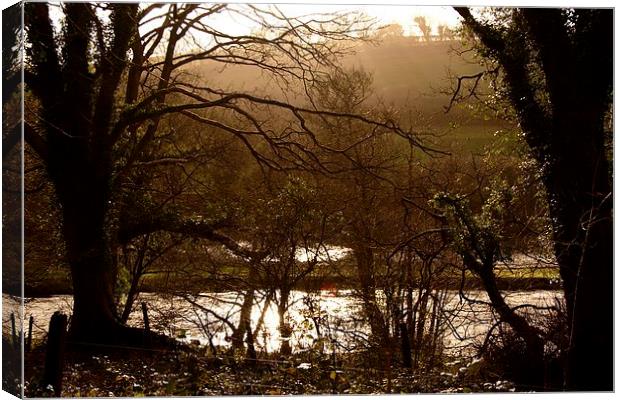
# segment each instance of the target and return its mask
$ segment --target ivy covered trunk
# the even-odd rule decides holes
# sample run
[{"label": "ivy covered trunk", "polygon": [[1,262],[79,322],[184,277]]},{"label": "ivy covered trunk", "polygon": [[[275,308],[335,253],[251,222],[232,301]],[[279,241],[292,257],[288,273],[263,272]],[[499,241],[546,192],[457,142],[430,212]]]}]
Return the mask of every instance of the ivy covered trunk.
[{"label": "ivy covered trunk", "polygon": [[567,351],[565,385],[568,390],[613,390],[613,205],[611,176],[609,165],[611,154],[606,145],[611,128],[605,126],[605,121],[611,113],[613,101],[614,31],[613,9],[512,9],[510,23],[501,27],[477,20],[467,8],[457,8],[465,23],[481,41],[485,49],[482,55],[494,59],[502,67],[509,100],[514,108],[528,146],[539,165],[548,200],[556,256],[563,282],[568,315],[567,328],[570,342]]}]

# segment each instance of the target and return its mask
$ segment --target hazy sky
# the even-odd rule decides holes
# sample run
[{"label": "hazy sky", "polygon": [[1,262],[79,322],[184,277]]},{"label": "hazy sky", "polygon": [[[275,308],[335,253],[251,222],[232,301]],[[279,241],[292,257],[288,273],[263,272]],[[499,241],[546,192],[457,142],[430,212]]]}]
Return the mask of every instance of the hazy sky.
[{"label": "hazy sky", "polygon": [[337,6],[317,5],[284,4],[277,6],[284,11],[290,10],[292,14],[300,14],[316,12],[339,11],[361,11],[373,17],[377,18],[377,22],[381,25],[386,25],[392,23],[399,23],[405,30],[405,34],[409,34],[413,30],[415,34],[418,34],[417,25],[412,19],[417,16],[425,16],[430,25],[435,26],[439,24],[444,24],[452,26],[458,24],[459,20],[458,15],[451,7],[443,6],[418,6],[396,5],[341,5]]},{"label": "hazy sky", "polygon": [[[286,15],[295,16],[316,13],[351,11],[361,11],[376,19],[378,25],[385,25],[393,23],[398,23],[403,26],[406,35],[420,33],[413,19],[417,16],[424,16],[433,28],[440,24],[454,26],[459,23],[458,14],[449,6],[441,5],[446,1],[425,0],[422,6],[419,1],[390,0],[388,4],[375,4],[380,1],[330,0],[314,0],[303,2],[299,0],[271,1],[259,0],[252,3],[265,7],[275,3]],[[240,20],[238,16],[236,18],[227,13],[223,13],[212,18],[215,27],[232,34],[243,34],[248,33],[254,29],[247,20]],[[556,0],[545,0],[545,6],[555,7],[582,6],[610,6],[609,0],[580,0],[576,1]],[[504,0],[500,3],[488,0],[477,0],[476,4],[485,6],[496,5],[515,5],[536,6],[540,4],[528,2],[516,2],[508,0]],[[58,2],[52,2],[57,7],[52,7],[52,18],[58,22],[60,15],[58,8]],[[452,0],[457,5],[471,5],[471,1],[464,1]],[[248,0],[229,0],[228,4],[245,3]],[[210,0],[208,3],[217,3]],[[334,3],[341,3],[335,6]],[[149,3],[153,1],[145,1]]]},{"label": "hazy sky", "polygon": [[[425,16],[428,22],[434,29],[439,24],[454,26],[459,23],[458,14],[450,7],[440,6],[369,5],[348,5],[292,4],[275,4],[288,17],[297,17],[310,14],[325,13],[362,12],[375,19],[377,27],[394,23],[398,23],[403,26],[405,35],[413,34],[417,35],[421,34],[414,20],[415,16]],[[251,21],[244,19],[233,13],[224,12],[211,18],[212,27],[231,34],[247,34],[257,27]],[[269,3],[257,4],[261,9],[270,7]]]},{"label": "hazy sky", "polygon": [[[295,16],[316,13],[352,11],[360,11],[376,19],[378,25],[385,25],[393,23],[398,23],[404,27],[405,34],[420,33],[413,18],[417,16],[425,16],[430,25],[434,27],[439,24],[445,24],[451,26],[458,24],[458,14],[449,6],[412,6],[399,4],[393,5],[379,5],[345,4],[340,5],[312,3],[299,4],[298,2],[290,1],[286,3],[276,3],[278,8],[288,15]],[[237,18],[231,18],[226,12],[215,18],[215,24],[220,28],[231,33],[231,29],[237,32],[254,29],[248,25],[248,21],[241,21]],[[52,6],[51,10],[52,18],[57,22],[60,18],[59,2],[51,2]],[[262,6],[267,6],[270,2],[258,2]],[[233,1],[229,3],[244,3],[239,1]]]}]

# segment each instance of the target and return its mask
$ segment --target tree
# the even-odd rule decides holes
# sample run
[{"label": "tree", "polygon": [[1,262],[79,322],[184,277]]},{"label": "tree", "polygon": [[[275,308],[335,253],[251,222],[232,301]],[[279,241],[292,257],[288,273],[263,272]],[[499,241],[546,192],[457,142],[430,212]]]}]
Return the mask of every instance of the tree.
[{"label": "tree", "polygon": [[426,42],[430,42],[431,38],[431,32],[432,28],[427,22],[426,18],[423,16],[418,16],[414,18],[415,23],[417,24]]},{"label": "tree", "polygon": [[437,30],[438,40],[441,41],[450,40],[454,40],[454,31],[448,26],[444,24],[440,24],[437,26]]},{"label": "tree", "polygon": [[[438,311],[445,297],[436,283],[441,280],[440,254],[444,247],[435,231],[435,237],[427,230],[422,221],[411,217],[413,213],[403,208],[402,196],[416,179],[406,173],[410,166],[419,156],[408,144],[388,132],[371,131],[358,124],[343,123],[324,126],[325,134],[335,130],[339,135],[330,135],[342,141],[357,142],[361,139],[363,143],[351,150],[349,159],[339,161],[344,172],[321,185],[341,214],[344,225],[336,239],[338,244],[351,249],[350,262],[354,268],[346,272],[347,279],[355,282],[354,296],[360,300],[362,316],[370,328],[367,342],[380,365],[391,365],[398,354],[397,345],[400,339],[403,365],[409,368],[430,368],[439,357],[442,317]],[[317,101],[334,111],[366,110],[368,114],[378,113],[391,114],[394,119],[401,118],[398,111],[374,102],[372,88],[372,76],[363,70],[353,69],[334,73],[332,79],[316,89]]]},{"label": "tree", "polygon": [[490,18],[475,16],[468,8],[456,8],[465,26],[480,42],[480,56],[500,68],[506,96],[514,110],[525,140],[540,169],[550,213],[555,253],[560,269],[568,314],[567,327],[570,339],[565,372],[565,385],[569,390],[613,390],[613,250],[612,191],[609,144],[611,136],[606,124],[612,103],[613,65],[613,11],[603,9],[497,9]]},{"label": "tree", "polygon": [[376,36],[379,39],[383,39],[402,38],[404,35],[404,29],[401,24],[396,23],[392,23],[384,26],[378,29]]},{"label": "tree", "polygon": [[326,245],[334,235],[334,220],[337,220],[320,200],[319,193],[307,182],[302,178],[290,178],[272,193],[268,201],[260,201],[262,210],[258,212],[254,224],[257,228],[255,243],[268,254],[261,262],[260,274],[264,287],[276,294],[274,301],[277,305],[279,320],[279,328],[281,341],[280,354],[290,355],[292,350],[290,339],[292,331],[288,313],[292,298],[292,291],[305,279],[310,277],[324,264],[327,251]]},{"label": "tree", "polygon": [[523,316],[517,313],[515,309],[523,306],[512,307],[508,305],[497,284],[496,265],[507,257],[502,244],[502,235],[497,231],[503,228],[505,216],[508,210],[503,203],[509,203],[511,194],[507,189],[502,193],[491,193],[479,216],[472,213],[465,196],[453,195],[441,193],[436,196],[435,201],[445,228],[445,240],[452,244],[457,254],[461,257],[463,265],[463,271],[468,271],[478,277],[490,301],[490,305],[499,316],[499,321],[509,324],[512,329],[525,343],[525,353],[531,373],[536,379],[532,383],[539,385],[544,385],[543,363],[544,359],[544,343],[541,330],[534,326]]},{"label": "tree", "polygon": [[21,176],[23,172],[21,166],[23,159],[20,154],[22,147],[17,145],[21,136],[6,134],[19,124],[19,112],[21,96],[17,96],[15,92],[20,82],[19,63],[19,54],[11,50],[21,35],[21,12],[18,4],[3,10],[2,65],[3,86],[2,90],[3,140],[3,162],[2,169],[3,183],[2,187],[3,195],[2,205],[3,209],[2,219],[3,247],[2,266],[3,264],[2,278],[4,286],[6,292],[19,293],[20,289],[21,265],[22,250],[21,235],[22,225]]},{"label": "tree", "polygon": [[[29,98],[24,129],[27,144],[36,151],[54,188],[62,214],[62,232],[73,285],[74,303],[70,334],[76,341],[142,343],[142,333],[121,325],[115,310],[113,291],[117,268],[114,254],[118,247],[136,237],[161,230],[197,236],[221,243],[244,258],[252,255],[221,230],[228,218],[217,213],[189,216],[165,202],[154,208],[148,201],[126,201],[132,187],[126,184],[137,168],[145,165],[184,163],[182,155],[171,151],[161,153],[153,160],[149,150],[177,128],[167,122],[170,115],[179,115],[203,124],[205,133],[224,132],[240,141],[261,165],[276,169],[299,168],[325,168],[313,150],[339,151],[322,147],[314,134],[315,127],[305,121],[310,116],[352,119],[412,137],[389,122],[369,120],[363,116],[327,112],[245,92],[223,90],[214,85],[195,84],[188,66],[207,61],[215,65],[242,65],[264,72],[280,85],[290,89],[296,81],[308,87],[320,79],[321,70],[333,66],[336,59],[346,51],[350,40],[364,35],[362,19],[349,15],[323,15],[305,18],[286,17],[276,8],[211,4],[171,4],[67,3],[60,5],[62,29],[57,33],[50,17],[48,3],[28,3],[24,9],[27,39],[25,77]],[[262,35],[224,33],[210,26],[210,18],[225,11],[267,28]],[[219,119],[215,111],[229,115],[227,119]]]}]

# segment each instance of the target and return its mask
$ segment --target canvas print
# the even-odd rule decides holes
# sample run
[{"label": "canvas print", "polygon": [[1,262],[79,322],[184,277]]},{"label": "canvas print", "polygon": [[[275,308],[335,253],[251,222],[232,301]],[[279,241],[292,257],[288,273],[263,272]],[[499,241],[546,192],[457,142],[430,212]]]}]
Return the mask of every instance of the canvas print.
[{"label": "canvas print", "polygon": [[27,2],[3,10],[3,270],[2,389],[18,397],[102,397],[596,391],[613,392],[613,9],[381,5],[110,2]]}]

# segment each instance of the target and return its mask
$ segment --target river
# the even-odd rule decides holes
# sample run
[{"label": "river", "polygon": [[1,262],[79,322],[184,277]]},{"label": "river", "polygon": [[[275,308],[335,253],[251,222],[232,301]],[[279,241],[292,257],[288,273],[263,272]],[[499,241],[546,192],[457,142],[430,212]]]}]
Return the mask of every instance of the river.
[{"label": "river", "polygon": [[[129,320],[129,325],[142,327],[143,323],[140,302],[147,302],[151,328],[175,337],[182,341],[219,346],[229,345],[230,327],[220,321],[225,318],[235,325],[238,320],[238,312],[242,299],[239,294],[232,292],[219,293],[203,293],[193,298],[194,304],[179,296],[167,296],[145,293],[141,295]],[[320,319],[321,343],[335,346],[336,351],[353,351],[363,347],[368,335],[368,327],[362,318],[361,303],[350,290],[330,291],[326,290],[311,295],[301,291],[294,291],[291,295],[291,304],[289,310],[289,321],[292,328],[291,345],[294,351],[308,349],[317,343],[317,333],[312,317]],[[446,349],[453,353],[470,352],[473,341],[480,341],[494,322],[490,308],[483,304],[471,304],[460,297],[457,291],[448,291],[446,295],[443,311],[443,339]],[[30,316],[34,316],[33,338],[42,338],[46,333],[49,319],[56,310],[71,314],[72,296],[61,295],[43,298],[29,298],[25,302],[26,323]],[[276,306],[272,303],[264,312],[263,325],[256,337],[257,351],[275,352],[280,347],[279,320]],[[540,290],[536,291],[505,291],[507,302],[513,306],[526,303],[539,307],[556,306],[562,294],[558,291]],[[6,335],[10,332],[10,314],[18,303],[7,295],[3,295],[3,330]],[[265,302],[259,298],[255,304],[252,315],[252,325],[256,326]],[[486,294],[482,291],[467,291],[467,298],[486,301]],[[532,315],[542,315],[545,311],[531,309]],[[313,313],[308,307],[312,303]]]}]

